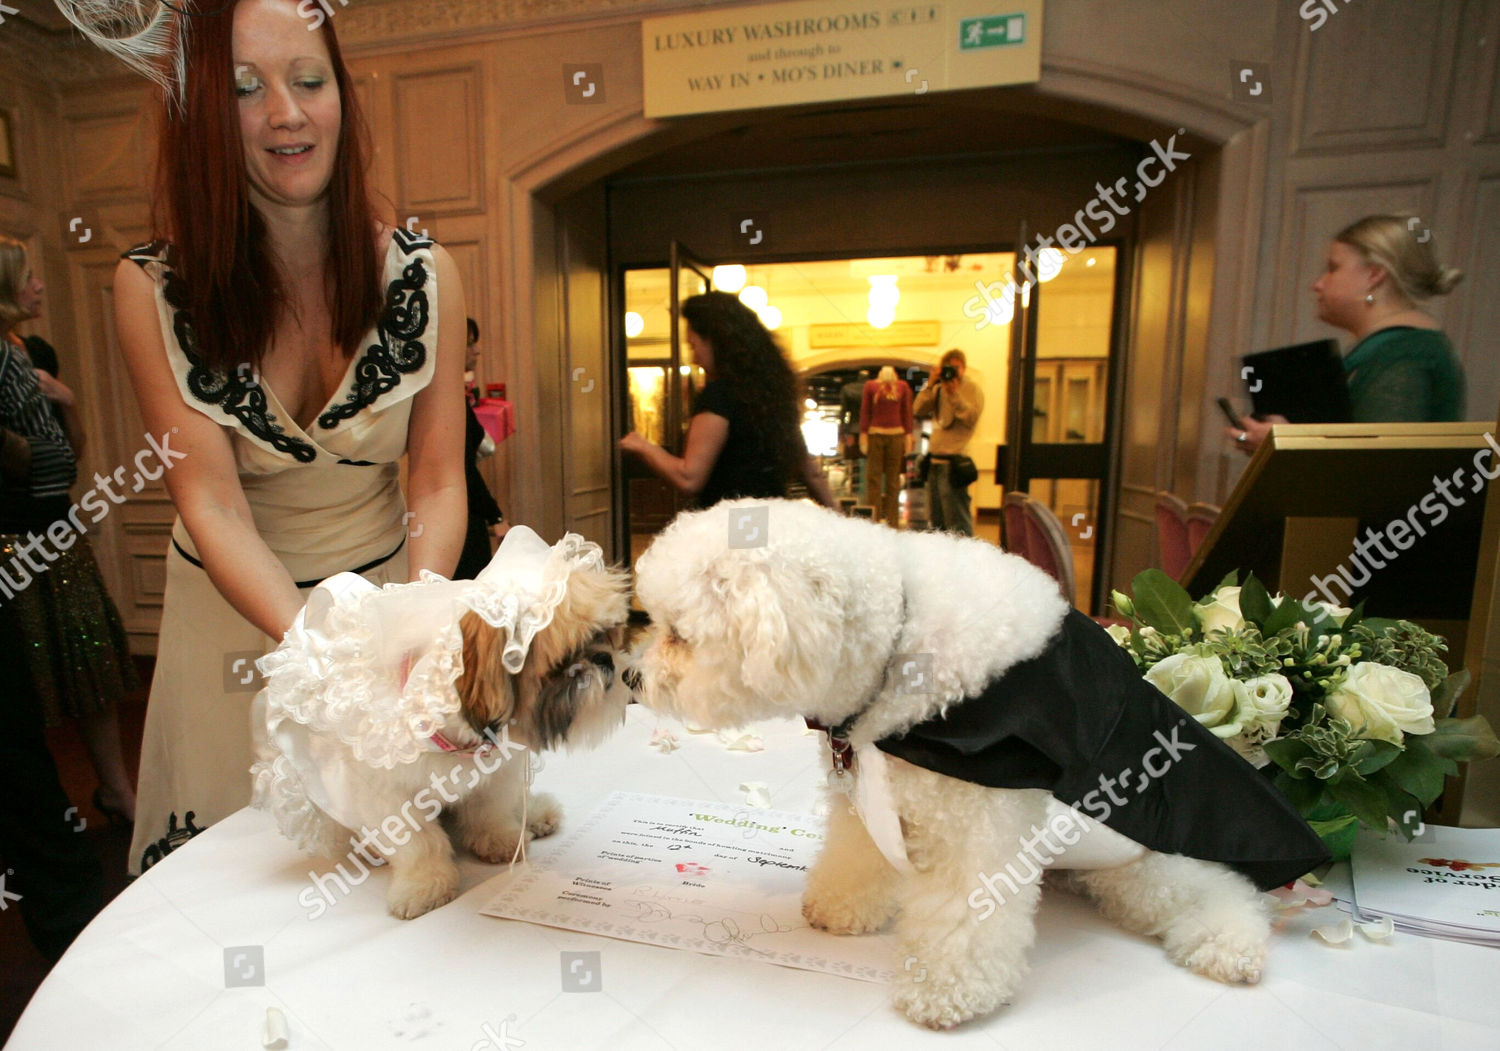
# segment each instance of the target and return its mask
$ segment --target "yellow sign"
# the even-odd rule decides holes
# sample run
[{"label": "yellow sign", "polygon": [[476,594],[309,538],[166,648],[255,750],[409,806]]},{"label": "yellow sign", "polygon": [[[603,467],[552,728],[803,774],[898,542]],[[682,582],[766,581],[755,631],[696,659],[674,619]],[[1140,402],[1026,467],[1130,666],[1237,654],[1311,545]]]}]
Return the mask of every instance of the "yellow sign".
[{"label": "yellow sign", "polygon": [[1040,78],[1042,0],[950,0],[944,3],[880,3],[873,0],[807,0],[799,2],[717,8],[643,21],[644,115],[650,118],[869,97],[891,96],[1034,82]]},{"label": "yellow sign", "polygon": [[816,324],[809,326],[809,349],[860,348],[907,346],[937,346],[942,328],[939,321],[896,321],[882,330],[860,324]]}]

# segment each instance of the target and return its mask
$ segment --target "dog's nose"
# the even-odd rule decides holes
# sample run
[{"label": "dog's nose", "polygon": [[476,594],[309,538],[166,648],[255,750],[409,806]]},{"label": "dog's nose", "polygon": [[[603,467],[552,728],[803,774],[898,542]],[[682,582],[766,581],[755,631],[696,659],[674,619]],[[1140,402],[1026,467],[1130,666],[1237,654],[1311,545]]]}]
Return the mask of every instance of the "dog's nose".
[{"label": "dog's nose", "polygon": [[636,667],[632,666],[625,669],[621,672],[621,678],[626,685],[631,691],[636,693],[640,692],[643,682],[643,676]]}]

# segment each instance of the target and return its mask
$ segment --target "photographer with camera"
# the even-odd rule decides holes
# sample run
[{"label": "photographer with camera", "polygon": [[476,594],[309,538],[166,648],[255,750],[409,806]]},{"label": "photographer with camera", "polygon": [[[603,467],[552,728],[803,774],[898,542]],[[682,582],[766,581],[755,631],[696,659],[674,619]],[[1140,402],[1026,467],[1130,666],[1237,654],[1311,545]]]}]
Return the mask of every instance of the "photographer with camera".
[{"label": "photographer with camera", "polygon": [[951,349],[941,357],[938,369],[929,373],[927,384],[914,398],[911,411],[917,419],[933,418],[934,422],[930,438],[930,462],[927,475],[930,529],[973,536],[973,520],[968,487],[977,477],[977,469],[965,450],[984,408],[984,395],[977,384],[965,378],[966,358],[961,350]]}]

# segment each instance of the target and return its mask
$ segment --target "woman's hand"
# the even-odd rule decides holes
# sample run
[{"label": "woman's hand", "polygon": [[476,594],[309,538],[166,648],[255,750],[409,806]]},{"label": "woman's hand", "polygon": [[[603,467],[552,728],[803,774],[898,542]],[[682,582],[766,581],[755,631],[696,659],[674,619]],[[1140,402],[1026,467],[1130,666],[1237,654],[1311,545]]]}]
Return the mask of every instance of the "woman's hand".
[{"label": "woman's hand", "polygon": [[36,375],[39,389],[48,400],[64,408],[73,408],[75,403],[75,396],[69,387],[44,370],[36,369]]},{"label": "woman's hand", "polygon": [[618,448],[625,453],[642,457],[654,445],[637,432],[631,431],[618,440]]},{"label": "woman's hand", "polygon": [[1235,446],[1247,455],[1252,455],[1269,434],[1273,426],[1290,422],[1284,416],[1273,414],[1262,420],[1247,416],[1242,418],[1240,428],[1226,426],[1223,433],[1234,441]]}]

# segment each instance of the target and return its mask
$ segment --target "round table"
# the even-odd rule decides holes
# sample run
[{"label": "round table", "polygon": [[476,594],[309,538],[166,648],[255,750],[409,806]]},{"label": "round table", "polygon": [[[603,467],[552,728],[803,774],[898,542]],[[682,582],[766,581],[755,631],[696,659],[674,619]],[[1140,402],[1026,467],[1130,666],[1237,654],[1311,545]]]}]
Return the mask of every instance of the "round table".
[{"label": "round table", "polygon": [[[74,1047],[207,1049],[260,1048],[268,1007],[285,1016],[291,1049],[640,1049],[761,1048],[862,1050],[872,1048],[1235,1048],[1296,1047],[1464,1049],[1500,1046],[1500,956],[1492,949],[1399,933],[1384,945],[1362,937],[1335,948],[1308,934],[1312,927],[1341,918],[1332,907],[1292,911],[1277,927],[1265,979],[1256,987],[1227,987],[1172,966],[1155,942],[1119,931],[1082,900],[1052,889],[1044,895],[1029,975],[1012,1006],[943,1035],[914,1027],[889,1006],[887,987],[830,975],[634,943],[480,915],[508,869],[463,858],[461,897],[414,921],[395,920],[384,909],[385,869],[379,869],[330,907],[316,913],[298,899],[331,864],[301,855],[263,813],[246,809],[217,824],[152,868],[111,903],[82,934],[38,990],[6,1046],[21,1051]],[[561,837],[616,788],[745,806],[744,782],[763,781],[776,809],[811,812],[825,776],[820,738],[788,720],[749,728],[764,739],[763,751],[731,750],[715,735],[695,734],[632,705],[624,727],[596,752],[548,755],[535,787],[555,794],[566,809]],[[602,973],[597,992],[564,991],[561,954],[597,950]],[[648,743],[658,727],[674,731],[681,746],[666,753]],[[556,838],[531,845],[532,862],[544,861]]]}]

